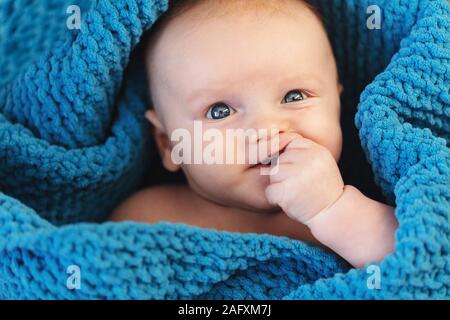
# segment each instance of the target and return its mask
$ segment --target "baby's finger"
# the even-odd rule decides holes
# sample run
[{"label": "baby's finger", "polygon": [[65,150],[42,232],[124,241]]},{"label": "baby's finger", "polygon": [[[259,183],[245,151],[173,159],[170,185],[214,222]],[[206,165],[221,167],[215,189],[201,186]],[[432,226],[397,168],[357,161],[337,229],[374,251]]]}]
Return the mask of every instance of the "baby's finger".
[{"label": "baby's finger", "polygon": [[282,202],[284,198],[285,188],[283,183],[281,182],[277,182],[279,183],[275,183],[268,185],[265,190],[265,194],[267,199],[270,204],[275,205],[280,205]]},{"label": "baby's finger", "polygon": [[297,132],[287,131],[289,132],[284,132],[278,135],[279,143],[279,150],[282,150],[286,148],[294,141],[298,139],[299,140],[304,140],[305,138],[298,133]]},{"label": "baby's finger", "polygon": [[274,136],[268,139],[261,139],[258,143],[258,161],[263,163],[268,162],[268,159],[272,158],[279,155],[280,151],[286,148],[289,143],[293,140],[297,138],[302,139],[302,136],[297,133],[293,132],[282,132],[284,133],[274,135]]},{"label": "baby's finger", "polygon": [[292,148],[288,149],[286,148],[284,152],[281,153],[278,159],[279,164],[292,164],[296,163],[297,164],[302,161],[302,159],[308,158],[308,154],[309,150],[305,150],[305,148],[299,149],[301,148]]},{"label": "baby's finger", "polygon": [[293,140],[288,143],[285,149],[285,150],[290,149],[305,149],[310,147],[311,145],[311,141],[302,137],[295,137]]},{"label": "baby's finger", "polygon": [[286,180],[287,179],[294,177],[300,174],[299,166],[294,164],[289,163],[287,164],[279,165],[279,167],[278,171],[274,174],[270,175],[270,183],[278,183]]}]

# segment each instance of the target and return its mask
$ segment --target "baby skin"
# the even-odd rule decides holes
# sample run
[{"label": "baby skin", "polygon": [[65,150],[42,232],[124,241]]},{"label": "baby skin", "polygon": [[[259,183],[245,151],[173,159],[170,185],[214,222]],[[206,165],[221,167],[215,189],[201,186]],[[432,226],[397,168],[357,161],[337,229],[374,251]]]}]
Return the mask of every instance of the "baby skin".
[{"label": "baby skin", "polygon": [[[340,94],[343,89],[339,82],[335,59],[323,25],[315,13],[300,0],[271,1],[278,9],[251,6],[252,1],[202,1],[167,24],[147,52],[147,68],[153,105],[146,115],[152,126],[154,136],[164,167],[173,172],[182,169],[188,185],[165,185],[142,190],[124,201],[114,212],[111,219],[115,221],[130,220],[151,223],[164,221],[237,232],[267,233],[309,242],[332,250],[356,267],[362,267],[367,263],[380,261],[394,249],[396,222],[393,207],[370,199],[353,186],[345,185],[337,166],[342,148],[342,134],[340,126]],[[175,144],[170,138],[173,131],[180,128],[186,129],[194,135],[194,121],[201,121],[204,129],[213,128],[224,134],[227,129],[276,130],[276,135],[258,138],[248,144],[262,145],[275,138],[279,141],[278,148],[278,168],[274,174],[261,176],[260,167],[249,163],[203,164],[176,163],[171,155]],[[225,146],[224,152],[240,153]]]}]

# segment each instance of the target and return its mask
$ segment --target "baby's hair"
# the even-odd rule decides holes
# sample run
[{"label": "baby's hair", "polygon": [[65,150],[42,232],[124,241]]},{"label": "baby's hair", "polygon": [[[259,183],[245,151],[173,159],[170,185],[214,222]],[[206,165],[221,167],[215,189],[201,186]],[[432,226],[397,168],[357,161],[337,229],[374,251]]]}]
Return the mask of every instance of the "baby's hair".
[{"label": "baby's hair", "polygon": [[[221,9],[235,7],[238,5],[256,10],[263,8],[266,9],[271,9],[275,11],[280,9],[284,1],[276,0],[169,0],[168,4],[169,4],[168,10],[164,12],[144,35],[142,41],[145,45],[145,51],[147,51],[151,45],[155,43],[157,38],[161,33],[165,26],[178,17],[190,10],[202,4],[208,4],[211,11],[216,8],[220,7]],[[313,12],[322,23],[324,22],[318,9],[313,5],[311,0],[296,0],[302,3]]]},{"label": "baby's hair", "polygon": [[[151,56],[155,44],[162,32],[168,24],[176,18],[193,9],[203,4],[208,4],[207,8],[209,9],[211,13],[207,12],[203,17],[213,15],[227,14],[230,13],[223,9],[235,9],[236,6],[243,6],[240,8],[250,9],[256,11],[262,9],[273,12],[280,10],[286,0],[168,0],[169,7],[157,20],[147,32],[142,36],[141,42],[144,52],[147,79],[150,80],[149,70],[149,65],[148,64],[151,59],[147,58],[150,53]],[[294,0],[303,3],[319,20],[323,27],[324,25],[323,20],[319,11],[312,3],[311,0]],[[221,13],[213,10],[217,8],[221,8]],[[149,99],[152,100],[152,95],[150,91],[149,95]],[[150,101],[150,107],[153,107],[153,101]]]}]

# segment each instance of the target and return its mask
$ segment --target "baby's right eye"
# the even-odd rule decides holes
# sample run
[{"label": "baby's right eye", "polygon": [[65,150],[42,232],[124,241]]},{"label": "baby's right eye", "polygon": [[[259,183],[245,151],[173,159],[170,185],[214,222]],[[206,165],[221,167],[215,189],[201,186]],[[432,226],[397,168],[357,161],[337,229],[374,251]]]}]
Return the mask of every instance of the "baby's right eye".
[{"label": "baby's right eye", "polygon": [[225,118],[235,112],[235,110],[227,105],[223,103],[216,103],[209,108],[207,112],[206,117],[209,119],[217,120]]}]

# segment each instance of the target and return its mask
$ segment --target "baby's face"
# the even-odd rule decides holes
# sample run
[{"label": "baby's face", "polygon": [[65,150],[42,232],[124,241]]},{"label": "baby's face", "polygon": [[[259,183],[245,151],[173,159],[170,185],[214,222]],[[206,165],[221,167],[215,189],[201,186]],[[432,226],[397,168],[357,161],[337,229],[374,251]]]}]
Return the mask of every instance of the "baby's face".
[{"label": "baby's face", "polygon": [[[167,26],[155,47],[152,62],[149,68],[153,98],[156,109],[154,116],[162,124],[157,139],[170,139],[172,131],[182,128],[187,129],[194,136],[194,121],[202,121],[203,131],[214,127],[225,135],[225,129],[254,129],[277,130],[281,133],[290,131],[295,132],[327,148],[338,162],[342,146],[342,136],[340,126],[340,91],[334,57],[325,32],[318,18],[299,1],[291,1],[288,9],[292,13],[257,14],[245,13],[198,21],[191,11],[177,18]],[[269,182],[269,176],[263,175],[249,164],[185,164],[181,165],[191,188],[204,198],[224,205],[264,212],[280,210],[267,203],[264,192]],[[160,151],[164,157],[164,143],[160,143]],[[168,143],[168,150],[179,142]]]}]

